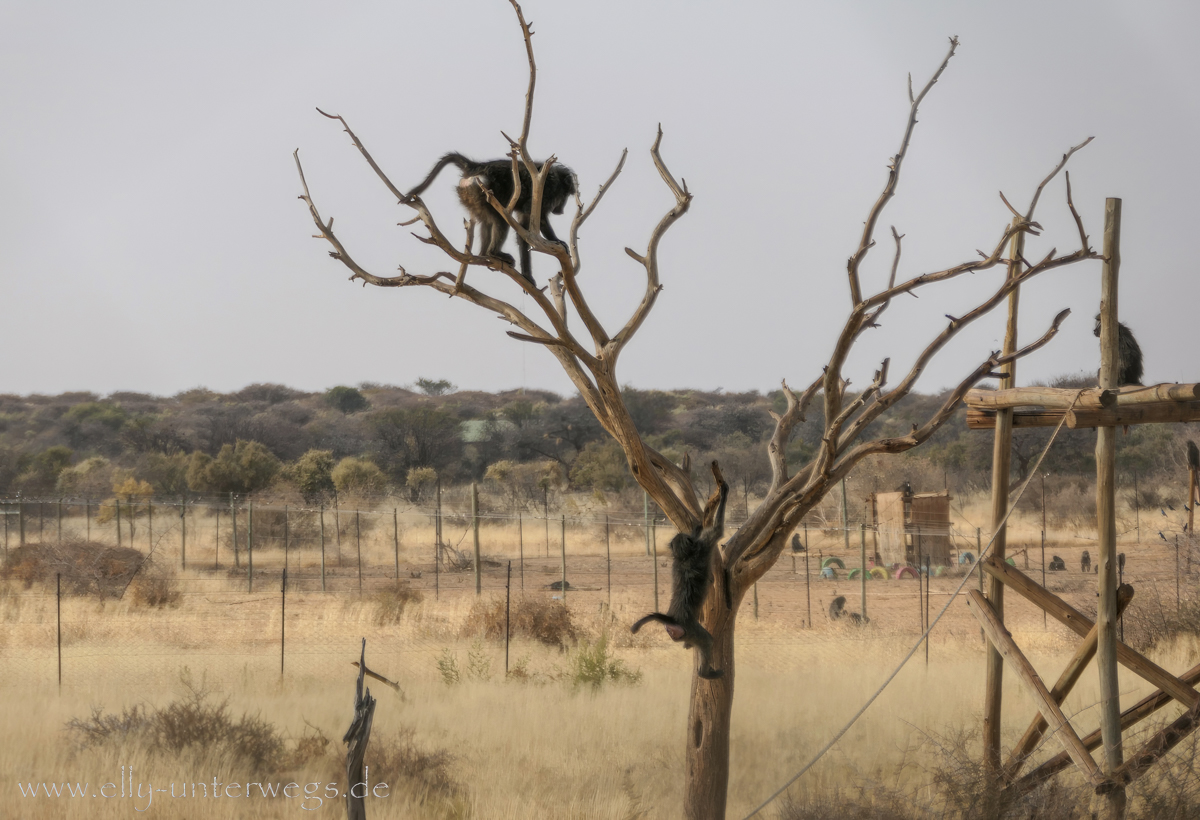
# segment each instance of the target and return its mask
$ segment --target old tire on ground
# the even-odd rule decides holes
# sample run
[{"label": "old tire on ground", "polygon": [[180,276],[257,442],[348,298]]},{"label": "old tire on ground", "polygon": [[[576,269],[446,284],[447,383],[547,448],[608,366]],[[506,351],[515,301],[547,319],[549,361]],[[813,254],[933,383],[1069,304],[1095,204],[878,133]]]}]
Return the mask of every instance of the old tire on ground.
[{"label": "old tire on ground", "polygon": [[972,552],[967,551],[959,553],[958,562],[960,565],[971,564],[975,563],[975,558]]},{"label": "old tire on ground", "polygon": [[881,567],[874,567],[869,572],[872,578],[881,580],[885,580],[889,578],[887,571]]},{"label": "old tire on ground", "polygon": [[838,576],[833,568],[829,567],[825,567],[821,569],[820,577],[825,579],[836,580]]},{"label": "old tire on ground", "polygon": [[898,580],[906,578],[911,578],[915,579],[918,578],[918,574],[916,570],[909,566],[902,566],[895,569],[894,578]]},{"label": "old tire on ground", "polygon": [[821,567],[823,569],[835,566],[841,569],[845,569],[845,563],[839,558],[835,556],[828,556],[822,562]]}]

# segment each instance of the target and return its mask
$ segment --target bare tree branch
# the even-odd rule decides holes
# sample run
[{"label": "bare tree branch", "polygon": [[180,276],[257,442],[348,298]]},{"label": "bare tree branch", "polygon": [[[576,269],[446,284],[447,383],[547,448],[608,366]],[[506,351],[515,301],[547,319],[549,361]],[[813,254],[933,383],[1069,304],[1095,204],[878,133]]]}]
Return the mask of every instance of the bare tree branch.
[{"label": "bare tree branch", "polygon": [[1038,187],[1033,196],[1028,210],[1024,218],[1027,223],[1032,221],[1034,212],[1042,191],[1047,184],[1063,169],[1072,155],[1090,143],[1095,137],[1088,137],[1084,141],[1068,150],[1063,156],[1060,162],[1047,176]]},{"label": "bare tree branch", "polygon": [[[627,323],[612,340],[607,353],[615,360],[620,352],[640,327],[652,308],[661,289],[657,257],[658,245],[667,231],[689,208],[692,195],[674,179],[661,156],[660,149],[663,132],[660,124],[651,151],[651,155],[657,169],[676,199],[676,205],[658,223],[651,235],[646,255],[640,259],[647,271],[647,286],[642,300]],[[626,252],[635,258],[634,252],[627,248]]]},{"label": "bare tree branch", "polygon": [[909,81],[910,113],[900,147],[895,156],[890,160],[888,180],[882,193],[870,212],[857,250],[850,257],[847,268],[849,278],[852,306],[858,305],[861,300],[861,293],[859,268],[869,249],[874,245],[873,234],[879,217],[889,200],[893,197],[899,180],[900,170],[908,149],[916,122],[918,108],[926,95],[938,80],[952,58],[959,43],[957,37],[951,37],[949,50],[944,59],[920,93],[913,99],[910,74]]}]

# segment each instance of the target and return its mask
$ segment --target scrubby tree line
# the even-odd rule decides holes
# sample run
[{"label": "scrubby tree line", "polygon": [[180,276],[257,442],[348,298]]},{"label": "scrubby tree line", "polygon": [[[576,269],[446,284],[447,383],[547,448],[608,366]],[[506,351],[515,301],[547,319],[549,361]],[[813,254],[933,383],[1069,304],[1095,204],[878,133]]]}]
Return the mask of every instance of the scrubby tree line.
[{"label": "scrubby tree line", "polygon": [[[458,390],[446,380],[422,379],[411,389],[370,384],[334,387],[322,393],[308,393],[279,385],[255,384],[228,395],[197,388],[168,398],[125,392],[102,397],[89,393],[20,396],[0,394],[0,495],[98,497],[114,495],[225,495],[289,489],[313,504],[340,492],[366,497],[391,492],[419,502],[440,482],[449,485],[488,478],[509,496],[513,507],[538,505],[550,489],[589,492],[605,498],[640,495],[620,448],[605,435],[582,400],[537,390],[489,393]],[[700,461],[717,458],[734,485],[735,497],[753,494],[770,479],[769,466],[758,456],[774,425],[770,414],[784,411],[783,393],[626,390],[624,398],[639,429],[655,449],[678,461],[687,452]],[[929,483],[935,474],[960,490],[983,485],[990,469],[991,435],[967,430],[962,410],[926,447],[890,466],[876,488],[886,490],[898,474],[911,473]],[[1161,426],[1141,426],[1123,439],[1118,451],[1122,469],[1149,477],[1175,469],[1183,456],[1177,440],[1187,432]],[[1069,431],[1046,459],[1045,468],[1056,475],[1086,478],[1094,473],[1092,432]],[[1024,428],[1014,435],[1014,476],[1023,479],[1050,431]],[[822,406],[817,402],[788,444],[795,459],[806,459],[819,442]],[[940,404],[943,395],[911,395],[889,424],[898,428]],[[1083,379],[1057,379],[1058,386],[1083,385]]]}]

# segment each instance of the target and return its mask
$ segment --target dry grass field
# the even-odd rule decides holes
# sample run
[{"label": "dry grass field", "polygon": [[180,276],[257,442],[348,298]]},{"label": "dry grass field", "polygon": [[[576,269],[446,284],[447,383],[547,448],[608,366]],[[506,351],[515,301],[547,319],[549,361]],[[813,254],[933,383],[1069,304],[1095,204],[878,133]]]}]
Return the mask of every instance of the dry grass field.
[{"label": "dry grass field", "polygon": [[[432,573],[432,531],[426,516],[400,516],[400,580],[395,575],[395,537],[390,509],[359,534],[364,572],[361,596],[353,525],[342,521],[341,558],[327,548],[327,592],[321,592],[319,551],[303,539],[290,556],[286,608],[281,591],[282,549],[256,549],[253,590],[224,542],[214,571],[212,520],[189,521],[188,569],[179,570],[178,531],[161,526],[151,567],[121,597],[71,593],[62,597],[62,685],[59,689],[55,580],[0,580],[0,761],[0,816],[28,818],[263,818],[343,815],[342,802],[322,790],[331,781],[344,788],[342,735],[349,724],[360,639],[367,638],[367,665],[402,686],[402,694],[368,680],[378,703],[368,758],[371,785],[388,782],[387,796],[369,801],[370,817],[575,818],[677,817],[682,785],[682,744],[692,658],[655,629],[629,636],[628,624],[654,606],[654,570],[639,526],[612,527],[610,590],[602,524],[567,525],[568,609],[578,640],[558,648],[521,633],[511,643],[506,677],[504,641],[480,637],[472,572]],[[825,610],[837,594],[859,609],[859,582],[817,579],[818,555],[839,554],[856,566],[857,531],[847,556],[841,532],[811,532],[809,583],[803,557],[785,556],[759,585],[757,613],[748,599],[739,615],[729,817],[740,817],[788,778],[853,714],[918,638],[922,606],[916,581],[873,581],[868,584],[868,628],[830,621]],[[955,600],[922,651],[833,750],[765,815],[792,818],[970,816],[960,805],[978,793],[976,772],[984,655],[980,634],[961,600]],[[1128,640],[1157,641],[1149,655],[1176,673],[1200,661],[1200,641],[1187,633],[1168,638],[1176,607],[1175,545],[1144,528],[1120,539],[1137,597],[1127,616]],[[553,522],[547,546],[543,521],[525,522],[520,541],[510,521],[483,526],[484,603],[503,598],[507,560],[513,560],[514,611],[555,605],[560,593],[547,587],[561,575],[561,523]],[[1133,791],[1132,817],[1196,816],[1197,746],[1188,741]],[[1076,641],[1067,631],[1010,595],[1007,624],[1045,678],[1054,679]],[[1094,577],[1079,573],[1079,557],[1092,531],[1058,529],[1046,549],[1066,559],[1068,572],[1050,574],[1047,584],[1084,612],[1094,612]],[[1044,794],[1038,817],[1086,817],[1090,793],[1070,771]],[[1095,677],[1089,673],[1064,705],[1083,733],[1097,726]],[[1005,739],[1010,746],[1034,712],[1031,701],[1007,675]],[[1009,553],[1031,543],[1030,569],[1040,578],[1040,521],[1028,516],[1012,525]],[[984,498],[954,511],[964,547],[973,549],[974,523],[986,520]],[[952,570],[932,580],[930,607],[935,617],[963,578]],[[27,796],[31,783],[86,783],[86,796]],[[247,798],[233,783],[298,784],[288,796]],[[1196,576],[1182,550],[1181,609],[1194,606]],[[133,789],[155,787],[154,799],[120,796],[122,766],[133,768]],[[1122,703],[1131,703],[1152,688],[1123,672]],[[446,539],[469,551],[470,535],[459,520],[446,523]],[[661,554],[657,580],[663,601],[669,593],[669,566]],[[1142,734],[1179,715],[1174,706],[1146,724]],[[1037,754],[1045,758],[1061,748],[1049,737]],[[561,620],[534,629],[552,640]],[[320,802],[303,791],[320,782]],[[663,553],[671,531],[655,533]],[[68,518],[64,532],[76,533],[81,522]]]}]

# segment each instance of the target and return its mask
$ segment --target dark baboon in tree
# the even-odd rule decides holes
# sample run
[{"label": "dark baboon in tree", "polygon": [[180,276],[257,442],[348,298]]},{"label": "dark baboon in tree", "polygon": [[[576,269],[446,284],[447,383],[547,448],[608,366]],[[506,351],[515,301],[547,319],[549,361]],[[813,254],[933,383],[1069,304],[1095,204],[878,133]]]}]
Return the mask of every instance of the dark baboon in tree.
[{"label": "dark baboon in tree", "polygon": [[1091,569],[1092,563],[1090,554],[1088,550],[1084,550],[1081,557],[1081,572],[1085,573],[1089,573]]},{"label": "dark baboon in tree", "polygon": [[[1118,322],[1118,367],[1117,386],[1134,385],[1141,385],[1143,376],[1143,355],[1140,347],[1129,327],[1123,323]],[[1097,314],[1095,322],[1094,335],[1099,338],[1101,334],[1101,314]]]},{"label": "dark baboon in tree", "polygon": [[[456,151],[442,156],[424,180],[407,194],[407,199],[420,195],[446,166],[452,164],[459,168],[462,176],[456,189],[460,200],[480,229],[480,255],[497,258],[510,265],[514,264],[513,257],[502,250],[510,226],[488,201],[483,192],[484,188],[490,190],[498,202],[507,207],[513,195],[512,161],[508,159],[475,162]],[[550,241],[566,246],[556,235],[545,214],[562,214],[568,198],[576,192],[575,176],[569,168],[557,164],[552,166],[543,186],[541,232]],[[513,210],[514,216],[523,228],[529,228],[533,188],[531,177],[523,165],[519,165],[521,191]],[[521,275],[532,282],[529,244],[518,236]]]},{"label": "dark baboon in tree", "polygon": [[[724,670],[714,669],[711,664],[713,637],[698,620],[700,611],[713,581],[712,562],[714,551],[723,534],[725,508],[729,488],[723,477],[715,460],[711,467],[718,486],[706,504],[702,524],[689,533],[679,533],[669,542],[673,561],[671,599],[666,613],[651,613],[632,624],[631,632],[636,633],[649,621],[660,621],[673,641],[682,642],[685,648],[697,647],[701,655],[699,676],[706,679],[715,679],[724,676]],[[728,576],[724,572],[719,580],[723,588],[727,606],[731,606]]]}]

